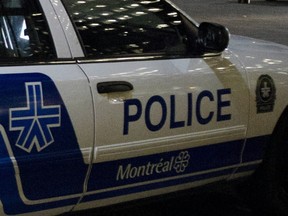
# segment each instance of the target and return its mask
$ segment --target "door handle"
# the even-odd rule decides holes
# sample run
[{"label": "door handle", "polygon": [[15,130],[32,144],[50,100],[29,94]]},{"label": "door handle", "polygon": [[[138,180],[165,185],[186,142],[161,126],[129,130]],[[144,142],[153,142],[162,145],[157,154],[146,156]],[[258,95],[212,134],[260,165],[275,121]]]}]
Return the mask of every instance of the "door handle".
[{"label": "door handle", "polygon": [[102,94],[105,93],[122,92],[130,91],[134,89],[132,84],[128,82],[124,81],[110,81],[108,82],[102,82],[97,84],[97,87],[98,93]]}]

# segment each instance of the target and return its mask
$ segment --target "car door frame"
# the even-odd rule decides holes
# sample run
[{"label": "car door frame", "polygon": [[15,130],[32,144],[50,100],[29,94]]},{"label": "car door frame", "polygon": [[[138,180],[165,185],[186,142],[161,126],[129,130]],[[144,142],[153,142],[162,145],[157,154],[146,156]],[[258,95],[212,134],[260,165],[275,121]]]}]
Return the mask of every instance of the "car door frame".
[{"label": "car door frame", "polygon": [[[245,115],[245,124],[232,128],[235,133],[230,136],[228,131],[226,134],[231,140],[238,139],[242,140],[239,146],[239,163],[234,166],[231,172],[232,175],[234,170],[236,170],[238,166],[241,166],[241,154],[243,150],[247,131],[248,119],[249,90],[247,82],[246,72],[242,66],[232,53],[225,51],[225,58],[221,59],[224,54],[214,54],[209,57],[199,56],[212,70],[216,71],[221,77],[221,82],[225,83],[229,83],[228,77],[221,75],[221,65],[209,60],[214,56],[218,56],[220,60],[224,61],[224,66],[231,67],[230,71],[235,72],[229,75],[236,76],[236,81],[241,81],[244,90],[243,94],[247,95],[247,100],[244,102],[247,106],[247,111]],[[132,151],[139,152],[135,154],[139,156],[144,152],[142,150],[149,148],[147,145],[145,148],[145,145],[141,146],[141,142],[137,143],[140,149],[136,149],[131,145],[122,145],[111,147],[111,148],[103,146],[103,148],[97,145],[96,137],[95,136],[94,152],[93,156],[92,163],[101,162],[105,162],[108,158],[112,156],[118,159],[125,159],[126,152]],[[79,65],[87,65],[91,63],[105,64],[110,62],[115,63],[123,61],[124,62],[132,62],[136,60],[143,61],[148,61],[158,58],[154,56],[129,58],[93,59],[87,60],[84,56],[84,51],[80,52],[75,52],[75,57]],[[67,38],[73,35],[72,40],[71,46],[75,45],[75,43],[77,47],[81,43],[80,40],[77,43],[77,33],[74,32],[73,25],[72,21],[69,20],[69,15],[63,13],[64,8],[61,4],[57,6],[58,16],[60,20],[65,20],[63,28],[67,27],[68,31],[64,31]],[[202,132],[204,133],[194,134],[200,138],[204,139],[206,133]],[[159,145],[155,148],[161,149],[165,140],[160,140]],[[217,138],[217,133],[212,133],[210,139],[214,139]],[[183,136],[182,139],[191,139],[188,137]],[[79,206],[79,209],[83,209],[85,205]],[[91,195],[91,192],[87,191],[87,195]],[[191,18],[187,18],[192,22],[194,22]],[[189,58],[192,56],[185,56],[184,58]],[[84,67],[82,69],[84,73],[86,73]],[[97,137],[97,129],[95,129],[95,133]],[[56,2],[56,0],[51,0],[51,2]],[[234,61],[231,64],[231,58]],[[90,88],[96,88],[94,85]],[[150,153],[153,152],[150,148]],[[87,202],[84,197],[84,202]],[[181,13],[186,16],[184,12]],[[93,89],[90,91],[92,92],[95,90]],[[230,174],[226,177],[229,178]],[[88,78],[90,76],[86,74]],[[129,143],[133,145],[133,142]],[[54,8],[56,6],[54,3]],[[174,150],[178,148],[174,148]]]},{"label": "car door frame", "polygon": [[[94,116],[91,94],[89,84],[86,76],[72,58],[72,54],[77,56],[75,53],[79,51],[76,45],[71,46],[69,45],[60,20],[56,14],[51,1],[42,0],[38,0],[41,6],[50,30],[52,42],[54,44],[56,52],[56,59],[49,60],[41,59],[26,61],[13,62],[1,65],[1,76],[18,77],[26,84],[26,96],[28,101],[28,94],[39,94],[37,97],[44,101],[45,93],[43,89],[42,81],[46,84],[52,86],[51,91],[57,94],[57,102],[61,101],[61,105],[46,106],[49,108],[60,111],[58,123],[51,127],[60,127],[64,125],[66,120],[72,133],[71,136],[77,146],[74,151],[64,150],[67,154],[63,158],[71,156],[78,160],[83,162],[82,178],[75,182],[80,182],[77,194],[63,192],[64,196],[52,196],[43,194],[36,199],[27,197],[21,177],[12,173],[20,174],[25,173],[18,168],[19,163],[33,161],[27,156],[20,159],[13,154],[11,138],[8,134],[14,131],[18,133],[21,129],[11,126],[13,121],[17,121],[19,117],[13,117],[25,109],[18,105],[14,107],[9,107],[10,113],[10,128],[1,126],[1,141],[6,148],[5,153],[10,159],[5,160],[7,171],[7,176],[12,178],[2,185],[1,198],[1,211],[5,211],[6,214],[18,214],[42,211],[58,214],[70,211],[79,201],[82,197],[85,191],[85,187],[91,164],[91,160],[93,152],[94,136],[94,124],[91,116]],[[29,149],[24,149],[28,153],[34,150],[43,151],[34,140]],[[50,180],[57,180],[57,174],[55,173]],[[42,106],[45,107],[46,102],[42,101]],[[51,191],[59,190],[61,188],[55,188]],[[12,84],[11,87],[18,88]],[[56,157],[61,158],[60,154]],[[74,184],[71,188],[76,187]],[[69,80],[65,78],[69,76]],[[49,101],[53,104],[53,100]],[[82,112],[82,116],[78,114]],[[53,135],[54,131],[49,135]],[[40,159],[36,157],[36,161]],[[77,177],[77,173],[73,176]],[[74,168],[70,167],[71,171]],[[78,98],[76,101],[74,97]]]}]

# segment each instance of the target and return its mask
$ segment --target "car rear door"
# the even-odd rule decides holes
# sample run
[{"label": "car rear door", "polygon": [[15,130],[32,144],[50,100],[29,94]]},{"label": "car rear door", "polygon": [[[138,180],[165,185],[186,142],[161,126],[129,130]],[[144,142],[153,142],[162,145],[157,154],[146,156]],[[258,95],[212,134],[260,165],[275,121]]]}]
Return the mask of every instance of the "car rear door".
[{"label": "car rear door", "polygon": [[[69,210],[78,202],[83,193],[84,184],[89,165],[89,159],[94,140],[94,114],[91,95],[87,78],[71,58],[71,52],[60,24],[56,18],[55,13],[50,2],[45,0],[39,1],[33,0],[0,1],[0,99],[0,165],[0,175],[1,181],[0,188],[1,212],[12,215],[35,212],[44,210],[47,214],[49,209],[54,209],[48,214],[59,214]],[[47,20],[51,28],[49,30]]]},{"label": "car rear door", "polygon": [[[198,27],[194,26],[195,35],[187,36],[187,29],[183,22],[184,17],[165,1],[144,1],[124,0],[107,2],[62,0],[72,19],[82,42],[86,57],[78,59],[78,63],[89,79],[94,104],[96,145],[94,151],[93,164],[87,188],[87,192],[79,209],[85,208],[85,202],[137,193],[137,195],[114,200],[114,202],[147,196],[143,191],[155,190],[149,195],[177,190],[171,186],[183,184],[193,186],[228,178],[239,164],[247,127],[249,94],[245,73],[235,58],[228,52],[205,58],[193,52],[192,40],[196,40]],[[103,201],[95,205],[104,205]]]}]

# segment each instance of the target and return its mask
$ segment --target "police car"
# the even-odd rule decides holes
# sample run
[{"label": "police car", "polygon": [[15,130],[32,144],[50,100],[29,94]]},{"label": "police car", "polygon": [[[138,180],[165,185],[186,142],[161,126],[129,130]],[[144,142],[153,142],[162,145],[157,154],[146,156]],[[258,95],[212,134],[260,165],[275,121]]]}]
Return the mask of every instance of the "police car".
[{"label": "police car", "polygon": [[[287,173],[287,129],[288,47],[238,36],[231,36],[225,27],[211,23],[198,24],[168,0],[16,0],[0,0],[0,166],[0,215],[53,215],[114,204],[200,186],[216,182],[246,177],[256,172],[255,177],[262,186],[260,191],[269,191],[275,198],[279,191],[285,193]],[[278,201],[285,205],[285,199]]]}]

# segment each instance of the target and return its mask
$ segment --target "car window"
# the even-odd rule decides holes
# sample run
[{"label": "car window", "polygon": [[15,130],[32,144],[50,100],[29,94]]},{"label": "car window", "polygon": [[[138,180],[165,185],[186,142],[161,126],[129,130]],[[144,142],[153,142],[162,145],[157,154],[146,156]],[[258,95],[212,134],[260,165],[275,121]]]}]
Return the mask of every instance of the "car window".
[{"label": "car window", "polygon": [[87,56],[94,57],[101,56],[138,55],[150,53],[179,54],[186,53],[187,47],[185,43],[186,37],[181,17],[177,11],[170,5],[164,1],[160,0],[88,0],[84,1],[74,0],[62,0],[71,17],[80,36]]},{"label": "car window", "polygon": [[40,7],[36,0],[1,0],[0,3],[0,62],[2,58],[16,60],[14,59],[45,58],[53,58],[56,56],[54,46],[50,37],[50,33],[45,19]]}]

